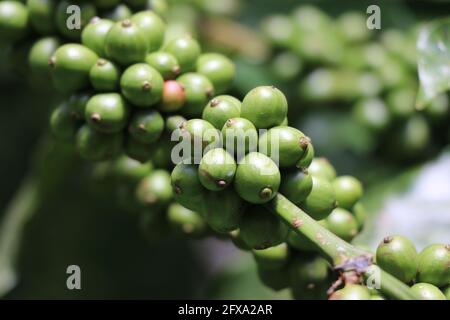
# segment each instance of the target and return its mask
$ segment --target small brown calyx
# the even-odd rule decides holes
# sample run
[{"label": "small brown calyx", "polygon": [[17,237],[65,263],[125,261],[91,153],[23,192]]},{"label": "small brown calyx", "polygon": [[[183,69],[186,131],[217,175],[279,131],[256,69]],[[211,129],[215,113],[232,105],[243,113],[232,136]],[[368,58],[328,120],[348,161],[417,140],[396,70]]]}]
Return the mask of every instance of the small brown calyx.
[{"label": "small brown calyx", "polygon": [[215,107],[219,105],[220,103],[221,102],[217,99],[212,99],[210,103],[211,107]]},{"label": "small brown calyx", "polygon": [[223,187],[227,186],[227,182],[223,180],[218,180],[216,183],[219,187],[223,188]]},{"label": "small brown calyx", "polygon": [[95,16],[90,20],[90,24],[94,24],[99,22],[101,19],[100,17],[96,16]]},{"label": "small brown calyx", "polygon": [[54,56],[50,58],[49,57],[48,64],[50,67],[55,67],[56,63],[56,59]]},{"label": "small brown calyx", "polygon": [[214,89],[212,88],[210,88],[206,90],[206,95],[209,99],[210,98],[214,95]]},{"label": "small brown calyx", "polygon": [[393,241],[393,237],[392,236],[388,236],[383,239],[383,243],[386,244],[391,243]]},{"label": "small brown calyx", "polygon": [[270,198],[273,194],[273,190],[270,187],[266,187],[262,189],[259,195],[261,199],[266,199]]},{"label": "small brown calyx", "polygon": [[91,120],[95,123],[100,123],[102,119],[100,114],[98,113],[93,113],[90,118],[91,118]]},{"label": "small brown calyx", "polygon": [[144,124],[142,123],[138,125],[138,127],[139,131],[144,132],[146,132],[146,129]]},{"label": "small brown calyx", "polygon": [[300,138],[299,143],[300,147],[304,150],[306,150],[311,142],[311,139],[310,138],[305,136],[305,137]]},{"label": "small brown calyx", "polygon": [[304,175],[308,175],[309,173],[309,172],[308,168],[301,168],[301,172],[302,171]]},{"label": "small brown calyx", "polygon": [[181,72],[181,67],[178,65],[174,66],[172,69],[172,73],[175,75],[179,75]]},{"label": "small brown calyx", "polygon": [[176,184],[174,186],[174,192],[179,195],[181,195],[183,193],[181,187]]},{"label": "small brown calyx", "polygon": [[146,91],[152,90],[151,89],[152,87],[149,81],[147,81],[147,80],[143,82],[142,89]]},{"label": "small brown calyx", "polygon": [[132,24],[131,20],[128,19],[124,19],[126,20],[122,21],[121,25],[123,26],[121,27],[127,28],[132,26]]},{"label": "small brown calyx", "polygon": [[228,119],[226,122],[226,126],[229,127],[233,126],[235,124],[235,120],[233,119]]},{"label": "small brown calyx", "polygon": [[107,61],[101,58],[99,60],[98,58],[97,65],[97,66],[101,66],[99,67],[106,65]]}]

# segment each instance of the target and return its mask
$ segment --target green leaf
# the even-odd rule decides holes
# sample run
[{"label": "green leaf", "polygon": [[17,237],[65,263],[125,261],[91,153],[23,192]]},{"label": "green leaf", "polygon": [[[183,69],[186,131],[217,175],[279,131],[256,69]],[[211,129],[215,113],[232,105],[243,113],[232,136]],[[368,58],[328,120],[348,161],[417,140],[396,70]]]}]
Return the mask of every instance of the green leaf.
[{"label": "green leaf", "polygon": [[421,31],[417,40],[418,60],[418,68],[420,83],[420,87],[415,105],[419,109],[423,109],[438,95],[450,89],[450,18],[437,20],[425,26]]}]

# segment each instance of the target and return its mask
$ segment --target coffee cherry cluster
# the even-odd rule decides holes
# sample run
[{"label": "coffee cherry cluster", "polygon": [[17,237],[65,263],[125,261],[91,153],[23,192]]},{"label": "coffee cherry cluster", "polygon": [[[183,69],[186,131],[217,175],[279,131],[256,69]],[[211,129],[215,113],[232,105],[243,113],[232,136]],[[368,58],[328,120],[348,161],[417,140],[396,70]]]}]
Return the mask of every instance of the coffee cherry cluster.
[{"label": "coffee cherry cluster", "polygon": [[423,299],[434,300],[443,300],[448,299],[448,294],[450,286],[450,245],[438,244],[434,244],[426,247],[418,254],[415,246],[409,239],[399,235],[395,235],[384,238],[377,248],[376,255],[376,261],[379,266],[405,283],[411,285],[413,290]]},{"label": "coffee cherry cluster", "polygon": [[[416,161],[429,155],[437,148],[441,149],[448,141],[449,104],[447,95],[443,94],[434,99],[422,112],[415,109],[415,101],[418,89],[416,49],[417,27],[412,28],[407,32],[391,29],[377,33],[368,29],[366,25],[367,16],[362,12],[346,12],[334,20],[318,8],[310,5],[303,5],[292,11],[291,15],[276,14],[267,18],[262,25],[262,31],[273,47],[273,55],[270,60],[272,77],[298,101],[307,107],[328,106],[333,105],[333,109],[345,112],[353,118],[362,134],[368,137],[364,149],[353,147],[357,153],[365,152],[377,157],[381,156],[402,161]],[[307,110],[302,109],[301,117]]]}]

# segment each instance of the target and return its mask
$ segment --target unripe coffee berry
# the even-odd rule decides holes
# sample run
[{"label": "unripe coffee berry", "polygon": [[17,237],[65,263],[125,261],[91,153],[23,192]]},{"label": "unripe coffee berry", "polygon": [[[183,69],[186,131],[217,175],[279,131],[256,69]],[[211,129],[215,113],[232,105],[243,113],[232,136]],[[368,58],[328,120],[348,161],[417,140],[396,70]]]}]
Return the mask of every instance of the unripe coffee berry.
[{"label": "unripe coffee berry", "polygon": [[316,220],[321,220],[326,218],[336,207],[336,198],[334,190],[330,182],[323,178],[315,176],[313,176],[313,187],[310,193],[306,199],[299,206],[309,214]]},{"label": "unripe coffee berry", "polygon": [[35,75],[42,77],[49,77],[51,72],[49,64],[49,60],[53,55],[60,45],[60,41],[54,37],[47,37],[39,40],[34,43],[30,51],[28,58],[28,62],[33,73]]},{"label": "unripe coffee berry", "polygon": [[141,181],[137,187],[136,192],[136,196],[140,204],[146,207],[152,207],[161,208],[168,204],[172,199],[173,195],[171,185],[171,176],[167,171],[163,170],[156,170],[141,180]]},{"label": "unripe coffee berry", "polygon": [[131,119],[129,127],[129,131],[132,136],[137,140],[143,143],[150,144],[156,142],[161,136],[163,132],[164,128],[164,120],[160,113],[154,110],[139,110],[134,113]]},{"label": "unripe coffee berry", "polygon": [[107,57],[120,64],[125,66],[144,61],[148,50],[148,42],[143,31],[134,23],[129,20],[125,20],[116,23],[107,34],[105,46],[105,50]]},{"label": "unripe coffee berry", "polygon": [[197,58],[200,56],[201,50],[200,46],[196,40],[189,36],[183,36],[174,39],[168,42],[165,46],[163,51],[167,52],[173,55],[177,60],[183,73],[195,70]]},{"label": "unripe coffee berry", "polygon": [[34,29],[40,34],[45,35],[54,34],[56,27],[54,21],[56,7],[58,3],[54,0],[27,0],[26,5],[28,11],[30,23]]},{"label": "unripe coffee berry", "polygon": [[309,167],[308,168],[308,172],[313,176],[315,176],[322,177],[331,182],[332,181],[336,178],[336,170],[326,158],[314,158]]},{"label": "unripe coffee berry", "polygon": [[188,209],[177,203],[173,203],[168,207],[167,212],[167,217],[169,224],[171,228],[176,234],[192,236],[197,238],[203,236],[207,231],[207,226],[205,222],[199,213],[193,211]]},{"label": "unripe coffee berry", "polygon": [[352,214],[348,211],[342,208],[335,208],[331,213],[325,220],[326,228],[339,237],[347,241],[351,241],[358,233],[358,225],[356,220]]},{"label": "unripe coffee berry", "polygon": [[434,244],[429,246],[424,249],[419,253],[417,261],[418,269],[417,278],[419,282],[426,282],[434,285],[440,287],[450,284],[450,245],[440,244]]},{"label": "unripe coffee berry", "polygon": [[240,225],[240,233],[243,240],[250,248],[260,250],[269,248],[280,244],[285,241],[288,233],[288,228],[280,219],[270,212],[263,206],[251,206],[242,214]]},{"label": "unripe coffee berry", "polygon": [[417,283],[411,287],[411,290],[416,294],[423,300],[447,300],[445,296],[439,288],[431,284],[427,283]]},{"label": "unripe coffee berry", "polygon": [[362,185],[356,178],[349,176],[342,176],[337,178],[333,182],[333,187],[335,191],[336,195],[336,199],[340,207],[350,210],[363,195],[363,189]]},{"label": "unripe coffee berry", "polygon": [[299,130],[291,127],[283,126],[278,126],[270,129],[259,137],[259,141],[258,148],[259,152],[266,154],[273,160],[278,163],[280,167],[290,167],[295,166],[304,154],[310,142],[308,138]]},{"label": "unripe coffee berry", "polygon": [[289,251],[288,247],[286,243],[281,243],[279,245],[260,250],[252,250],[252,252],[256,262],[258,263],[259,268],[272,270],[276,269],[280,269],[287,265],[288,260],[289,256]]},{"label": "unripe coffee berry", "polygon": [[202,159],[199,166],[199,177],[200,181],[205,188],[212,191],[218,191],[222,190],[232,183],[236,170],[236,163],[233,157],[228,152],[221,148],[216,148],[207,152]]},{"label": "unripe coffee berry", "polygon": [[113,63],[107,60],[101,58],[97,60],[97,61],[91,69],[89,74],[92,87],[97,91],[110,92],[116,91],[118,89],[120,80],[120,71],[118,67]]},{"label": "unripe coffee berry", "polygon": [[298,170],[298,169],[287,173],[288,174],[283,175],[281,184],[280,191],[283,195],[295,204],[299,204],[305,200],[312,190],[313,184],[312,177],[307,170]]},{"label": "unripe coffee berry", "polygon": [[131,66],[125,70],[120,80],[120,84],[123,95],[133,104],[138,107],[143,107],[141,108],[149,107],[160,101],[162,96],[164,83],[163,79],[159,73],[155,69],[144,63],[139,63]]},{"label": "unripe coffee berry", "polygon": [[177,78],[177,82],[182,86],[185,92],[186,98],[186,103],[182,111],[183,114],[190,117],[201,117],[204,108],[208,102],[214,95],[214,88],[210,80],[204,76],[200,74],[196,73],[186,73]]},{"label": "unripe coffee berry", "polygon": [[159,49],[163,43],[166,26],[162,19],[152,11],[147,10],[139,12],[133,15],[130,20],[138,26],[144,34],[146,39],[148,43],[148,51],[151,52],[155,51]]},{"label": "unripe coffee berry", "polygon": [[241,102],[237,99],[231,96],[225,95],[214,97],[208,104],[207,104],[203,111],[202,118],[210,123],[218,129],[222,130],[223,126],[225,125],[226,121],[232,118],[236,118],[240,116],[241,106]]},{"label": "unripe coffee berry", "polygon": [[165,52],[158,51],[151,53],[146,56],[145,62],[157,70],[163,77],[166,80],[174,79],[176,77],[180,74],[180,67],[176,58],[172,54]]},{"label": "unripe coffee berry", "polygon": [[52,133],[58,140],[71,143],[75,141],[75,137],[79,127],[79,122],[72,112],[72,109],[67,102],[58,106],[52,113],[50,119],[50,127]]},{"label": "unripe coffee berry", "polygon": [[224,55],[215,53],[208,53],[200,55],[197,61],[197,72],[204,75],[210,79],[216,91],[216,94],[221,94],[225,92],[230,88],[235,76],[236,71],[234,63]]},{"label": "unripe coffee berry", "polygon": [[52,77],[54,87],[59,91],[66,93],[71,93],[89,86],[89,74],[92,67],[97,61],[98,57],[93,51],[84,46],[77,44],[66,44],[57,49],[49,61]]},{"label": "unripe coffee berry", "polygon": [[223,144],[225,148],[229,153],[234,155],[239,162],[244,156],[250,152],[257,150],[258,140],[258,134],[257,130],[253,124],[249,120],[242,118],[231,118],[225,122],[225,124],[222,129]]},{"label": "unripe coffee berry", "polygon": [[412,282],[415,279],[417,271],[417,252],[413,243],[408,239],[402,236],[397,235],[384,238],[382,242],[379,245],[376,252],[376,260],[378,265],[387,272],[391,274],[407,284]]},{"label": "unripe coffee berry", "polygon": [[103,18],[109,19],[115,22],[124,21],[122,20],[130,19],[133,13],[129,7],[127,5],[123,4],[118,4],[118,5],[112,8],[104,13]]},{"label": "unripe coffee berry", "polygon": [[97,17],[93,17],[90,22],[83,30],[81,36],[81,43],[85,46],[89,48],[101,57],[106,58],[105,45],[106,47],[106,39],[109,32],[114,25],[113,21],[106,19],[101,19]]},{"label": "unripe coffee berry", "polygon": [[229,188],[220,192],[208,192],[204,198],[203,213],[205,220],[211,229],[221,234],[226,234],[239,228],[239,224],[243,213],[243,202],[241,199],[232,188]]},{"label": "unripe coffee berry", "polygon": [[148,175],[153,171],[153,166],[151,162],[142,163],[129,157],[125,155],[122,155],[113,161],[111,169],[113,173],[116,180],[120,183],[129,183],[134,184]]},{"label": "unripe coffee berry", "polygon": [[245,200],[250,203],[259,204],[266,203],[275,197],[279,188],[281,180],[280,171],[274,162],[266,156],[260,153],[252,152],[247,155],[239,162],[235,177],[234,186],[238,194]]},{"label": "unripe coffee berry", "polygon": [[108,93],[106,94],[98,94],[90,98],[86,106],[85,114],[87,123],[95,129],[102,132],[109,133],[121,132],[125,127],[127,123],[130,110],[125,100],[120,94],[114,93]]},{"label": "unripe coffee berry", "polygon": [[95,130],[88,125],[84,125],[77,133],[76,142],[77,150],[83,158],[93,161],[101,161],[110,159],[118,155],[121,149],[123,140],[122,133],[111,133],[113,134],[102,133]]},{"label": "unripe coffee berry", "polygon": [[288,107],[286,98],[281,91],[274,87],[266,86],[258,87],[250,91],[245,97],[242,103],[241,113],[241,117],[248,119],[259,129],[267,129],[281,124],[284,120],[287,114]]},{"label": "unripe coffee berry", "polygon": [[25,5],[19,2],[15,1],[2,1],[0,4],[0,40],[4,40],[1,42],[15,42],[24,38],[28,30],[27,30],[29,19],[28,11]]}]

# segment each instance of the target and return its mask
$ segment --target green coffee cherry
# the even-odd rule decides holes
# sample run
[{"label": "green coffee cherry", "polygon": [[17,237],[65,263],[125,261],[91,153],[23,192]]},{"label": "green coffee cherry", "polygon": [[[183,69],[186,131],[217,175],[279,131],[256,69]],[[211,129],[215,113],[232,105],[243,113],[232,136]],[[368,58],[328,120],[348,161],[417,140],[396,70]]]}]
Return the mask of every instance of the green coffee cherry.
[{"label": "green coffee cherry", "polygon": [[291,167],[296,165],[303,156],[310,142],[308,138],[299,130],[291,127],[282,126],[278,126],[270,129],[259,137],[258,151],[267,155],[276,162],[278,162],[280,167]]},{"label": "green coffee cherry", "polygon": [[431,284],[427,283],[417,283],[411,287],[411,290],[416,294],[423,300],[447,300],[445,296],[439,288]]},{"label": "green coffee cherry", "polygon": [[129,131],[132,136],[137,140],[143,143],[150,144],[156,142],[161,136],[163,132],[164,128],[164,120],[160,113],[154,110],[140,110],[135,112],[131,119],[129,127]]},{"label": "green coffee cherry", "polygon": [[112,158],[117,155],[120,151],[122,146],[123,137],[121,133],[116,133],[108,134],[99,132],[93,129],[89,125],[85,125],[80,128],[77,134],[76,140],[76,144],[78,151],[83,158],[94,161],[98,161],[107,160]]},{"label": "green coffee cherry", "polygon": [[363,125],[368,128],[374,131],[380,131],[386,129],[389,125],[391,121],[391,115],[388,109],[383,100],[376,98],[367,98],[369,99],[364,99],[355,104],[353,108],[353,115],[356,120]]},{"label": "green coffee cherry", "polygon": [[279,291],[284,289],[289,286],[289,281],[287,273],[284,269],[265,269],[258,267],[257,272],[258,272],[258,276],[261,282],[266,286],[270,288],[275,291]]},{"label": "green coffee cherry", "polygon": [[297,256],[289,263],[288,270],[290,283],[292,288],[294,297],[297,299],[325,299],[326,295],[328,272],[329,267],[325,260],[316,256]]},{"label": "green coffee cherry", "polygon": [[120,155],[112,164],[112,170],[115,177],[120,183],[135,183],[142,179],[148,175],[153,171],[153,166],[151,162],[142,163],[129,157],[125,155]]},{"label": "green coffee cherry", "polygon": [[86,120],[93,128],[99,131],[107,133],[113,133],[121,131],[124,129],[127,123],[130,110],[126,102],[120,94],[114,93],[108,93],[106,94],[98,94],[92,97],[87,103],[85,112]]},{"label": "green coffee cherry", "polygon": [[391,236],[384,238],[382,242],[379,245],[376,252],[376,260],[378,265],[384,270],[407,284],[412,282],[415,279],[417,271],[417,252],[413,243],[408,239],[402,236],[397,235],[395,236]]},{"label": "green coffee cherry", "polygon": [[221,131],[227,120],[239,117],[241,109],[241,102],[237,99],[231,96],[225,95],[221,95],[223,96],[218,96],[211,100],[206,106],[203,111],[202,118],[210,123]]},{"label": "green coffee cherry", "polygon": [[28,0],[26,1],[29,17],[29,19],[32,26],[39,34],[46,35],[54,33],[56,28],[54,22],[54,18],[56,10],[57,1],[53,0]]},{"label": "green coffee cherry", "polygon": [[302,70],[303,66],[302,60],[295,54],[291,52],[287,51],[278,54],[274,57],[271,66],[271,70],[273,74],[277,79],[282,81],[287,82],[295,80],[295,78],[299,76]]},{"label": "green coffee cherry", "polygon": [[138,63],[140,64],[135,64],[126,69],[121,78],[120,82],[122,93],[130,102],[139,107],[149,107],[160,101],[162,96],[164,82],[162,77],[155,69],[144,63]]},{"label": "green coffee cherry", "polygon": [[191,119],[180,126],[179,132],[183,140],[191,144],[191,154],[184,154],[185,157],[191,157],[198,164],[201,158],[201,151],[212,148],[220,141],[220,133],[208,122],[204,120],[200,119]]},{"label": "green coffee cherry", "polygon": [[97,17],[93,17],[90,22],[83,30],[81,36],[81,43],[85,46],[89,48],[101,57],[106,57],[106,53],[105,49],[106,43],[106,39],[109,32],[114,25],[113,21],[106,19],[101,19]]},{"label": "green coffee cherry", "polygon": [[53,84],[56,89],[64,93],[71,93],[89,86],[89,73],[92,67],[97,62],[98,56],[93,51],[79,44],[67,44],[58,48],[49,61],[51,68]]},{"label": "green coffee cherry", "polygon": [[329,161],[325,158],[314,158],[309,167],[308,168],[308,172],[313,176],[315,176],[322,177],[331,182],[332,181],[336,178],[336,171]]},{"label": "green coffee cherry", "polygon": [[162,100],[158,106],[159,109],[163,112],[172,112],[177,111],[183,107],[186,102],[186,96],[184,88],[177,82],[173,80],[169,80],[164,82]]},{"label": "green coffee cherry", "polygon": [[308,145],[302,157],[298,162],[296,165],[298,169],[308,169],[311,164],[314,158],[315,154],[315,152],[313,144],[309,141]]},{"label": "green coffee cherry", "polygon": [[137,187],[136,192],[136,196],[140,204],[147,207],[153,207],[160,208],[170,203],[173,197],[173,194],[171,184],[171,176],[167,171],[163,170],[155,170],[143,179],[141,181]]},{"label": "green coffee cherry", "polygon": [[342,176],[335,179],[332,184],[336,194],[336,199],[338,203],[339,207],[346,208],[344,209],[350,210],[355,205],[357,201],[359,201],[363,194],[363,189],[362,185],[356,178],[349,176]]},{"label": "green coffee cherry", "polygon": [[281,180],[280,171],[274,162],[266,156],[260,153],[252,152],[245,156],[239,163],[236,172],[234,186],[238,194],[245,200],[251,203],[258,204],[266,203],[275,197],[279,188]]},{"label": "green coffee cherry", "polygon": [[163,168],[168,169],[172,164],[171,155],[173,144],[168,142],[171,138],[163,133],[163,134],[160,138],[156,143],[152,144],[152,151],[151,160],[157,168]]},{"label": "green coffee cherry", "polygon": [[352,214],[348,211],[342,208],[335,208],[331,213],[325,220],[326,228],[339,237],[347,241],[351,241],[358,233],[358,225],[356,220]]},{"label": "green coffee cherry", "polygon": [[200,182],[198,176],[198,166],[189,164],[179,163],[173,170],[171,176],[171,182],[175,197],[176,201],[183,205],[185,207],[194,211],[202,213],[203,211],[203,204],[205,199],[206,198],[202,196],[206,194],[206,191]]},{"label": "green coffee cherry", "polygon": [[434,285],[439,287],[443,287],[450,284],[450,245],[440,244],[434,244],[427,247],[421,251],[418,257],[417,262],[418,267],[417,271],[417,278],[419,282],[426,282]]},{"label": "green coffee cherry", "polygon": [[416,90],[408,88],[401,88],[403,89],[398,89],[391,92],[386,98],[388,107],[392,115],[397,118],[407,118],[411,116],[415,111],[415,106]]},{"label": "green coffee cherry", "polygon": [[120,64],[127,66],[136,63],[144,61],[148,50],[148,42],[143,31],[134,23],[127,19],[120,22],[116,22],[114,26],[110,30],[107,35],[105,45],[105,50],[107,57]]},{"label": "green coffee cherry", "polygon": [[317,252],[317,246],[307,238],[301,234],[298,233],[293,231],[290,231],[287,239],[287,243],[296,250],[310,252]]},{"label": "green coffee cherry", "polygon": [[242,215],[239,227],[242,239],[250,248],[260,250],[278,245],[285,241],[288,233],[288,229],[286,225],[280,221],[277,217],[270,212],[263,206],[250,206]]},{"label": "green coffee cherry", "polygon": [[32,73],[40,77],[45,78],[50,77],[50,73],[49,60],[53,55],[60,45],[60,41],[56,38],[52,37],[45,37],[35,42],[32,47],[29,54],[28,60]]},{"label": "green coffee cherry", "polygon": [[363,228],[364,224],[367,219],[367,213],[366,209],[362,203],[358,202],[353,207],[351,211],[355,218],[357,222],[358,226],[358,230],[360,230]]},{"label": "green coffee cherry", "polygon": [[183,88],[185,92],[186,98],[186,103],[182,111],[186,116],[193,117],[197,117],[201,116],[204,108],[208,102],[214,94],[214,88],[210,80],[204,76],[200,74],[196,73],[186,73],[179,77],[177,81]]},{"label": "green coffee cherry", "polygon": [[369,291],[366,287],[359,285],[352,284],[348,284],[342,289],[338,290],[331,295],[329,299],[332,300],[370,300],[371,298]]},{"label": "green coffee cherry", "polygon": [[286,266],[289,258],[289,252],[288,247],[286,243],[281,243],[279,245],[260,250],[252,250],[253,255],[260,269],[269,269],[267,270],[281,269]]},{"label": "green coffee cherry", "polygon": [[307,170],[296,170],[289,172],[283,176],[281,184],[280,191],[283,195],[295,204],[299,204],[305,200],[312,190],[313,184],[312,177]]},{"label": "green coffee cherry", "polygon": [[166,27],[162,19],[152,11],[142,11],[133,15],[130,20],[134,23],[141,29],[145,36],[148,42],[148,51],[151,52],[158,50],[162,46]]},{"label": "green coffee cherry", "polygon": [[238,161],[247,154],[257,149],[258,139],[258,134],[257,130],[253,124],[249,120],[242,118],[232,118],[227,120],[225,124],[222,129],[223,144],[225,148],[229,153],[234,155]]},{"label": "green coffee cherry", "polygon": [[138,161],[142,163],[149,161],[154,153],[154,146],[150,144],[146,144],[139,141],[135,139],[131,136],[128,136],[125,145],[125,152],[129,157]]},{"label": "green coffee cherry", "polygon": [[167,52],[173,55],[177,60],[180,66],[182,74],[183,73],[195,70],[197,60],[201,53],[201,49],[197,41],[189,36],[183,36],[174,39],[168,42],[165,46],[163,51]]},{"label": "green coffee cherry", "polygon": [[69,104],[66,102],[60,105],[52,112],[50,120],[50,127],[52,133],[58,140],[71,143],[75,141],[75,137],[79,127],[79,121],[73,116],[72,109]]},{"label": "green coffee cherry", "polygon": [[130,19],[132,15],[132,12],[128,6],[124,4],[119,4],[110,10],[104,13],[103,17],[107,19],[111,20],[115,22],[124,21],[122,20]]},{"label": "green coffee cherry", "polygon": [[9,43],[18,41],[22,39],[27,35],[28,29],[29,16],[27,8],[22,3],[15,1],[2,1],[0,4],[0,42],[4,42]]},{"label": "green coffee cherry", "polygon": [[199,166],[199,177],[200,181],[205,188],[212,191],[219,191],[224,189],[232,183],[237,168],[235,160],[228,152],[221,148],[216,148],[207,152],[202,159]]},{"label": "green coffee cherry", "polygon": [[113,63],[107,60],[101,58],[97,60],[97,61],[91,69],[89,75],[91,84],[95,90],[100,91],[107,92],[111,92],[116,91],[119,86],[120,78],[120,71],[118,67]]},{"label": "green coffee cherry", "polygon": [[238,229],[242,214],[243,202],[233,189],[229,188],[219,193],[217,192],[210,192],[204,197],[203,210],[202,210],[205,220],[211,229],[221,234],[225,234],[237,229]]},{"label": "green coffee cherry", "polygon": [[297,29],[291,18],[285,15],[277,14],[276,15],[272,15],[265,19],[262,24],[262,30],[265,37],[276,46],[283,47],[289,46],[296,37]]},{"label": "green coffee cherry", "polygon": [[154,52],[147,55],[145,59],[145,62],[154,68],[162,75],[165,80],[173,79],[180,74],[180,67],[176,58],[172,54],[164,52],[158,51],[159,52]]},{"label": "green coffee cherry", "polygon": [[80,38],[82,30],[97,13],[96,7],[91,3],[87,2],[83,2],[77,3],[80,9],[81,15],[79,16],[81,25],[79,26],[76,25],[77,21],[73,20],[76,18],[72,15],[76,12],[68,8],[73,5],[73,1],[63,0],[59,2],[59,3],[56,9],[55,16],[55,21],[56,27],[60,34],[67,38],[71,40],[77,40]]},{"label": "green coffee cherry", "polygon": [[188,209],[177,203],[172,203],[167,210],[167,217],[169,224],[174,232],[181,235],[186,235],[196,237],[200,237],[204,235],[207,231],[207,226],[201,215],[196,212]]},{"label": "green coffee cherry", "polygon": [[171,132],[178,129],[183,123],[187,121],[185,118],[179,115],[172,115],[165,118],[165,128],[170,132]]},{"label": "green coffee cherry", "polygon": [[369,39],[371,35],[369,30],[366,26],[366,16],[356,11],[349,11],[339,16],[336,22],[339,33],[343,36],[344,40],[348,42],[361,42]]},{"label": "green coffee cherry", "polygon": [[210,79],[215,89],[217,94],[221,94],[229,90],[234,79],[236,72],[234,63],[224,55],[215,53],[208,53],[200,55],[197,61],[197,72],[205,76]]},{"label": "green coffee cherry", "polygon": [[242,103],[241,113],[241,117],[248,119],[259,129],[267,129],[281,124],[284,120],[287,114],[288,107],[286,98],[282,92],[274,87],[262,86],[263,87],[258,87],[250,91],[245,97]]},{"label": "green coffee cherry", "polygon": [[336,207],[336,199],[335,192],[330,182],[323,178],[313,175],[313,187],[310,193],[303,203],[299,205],[303,209],[316,220],[321,220],[326,218]]}]

